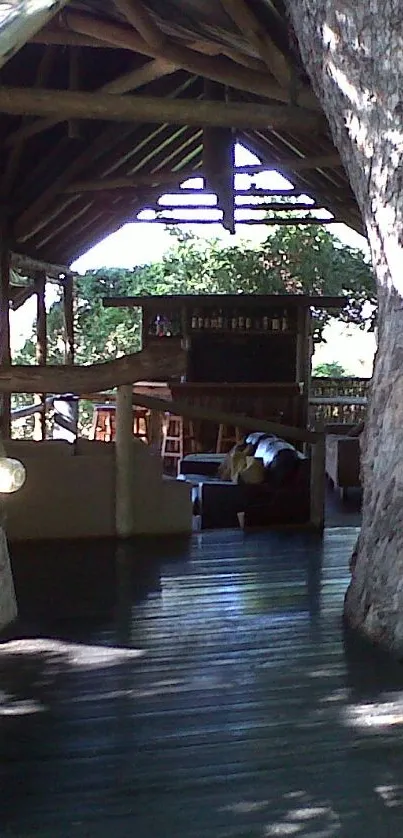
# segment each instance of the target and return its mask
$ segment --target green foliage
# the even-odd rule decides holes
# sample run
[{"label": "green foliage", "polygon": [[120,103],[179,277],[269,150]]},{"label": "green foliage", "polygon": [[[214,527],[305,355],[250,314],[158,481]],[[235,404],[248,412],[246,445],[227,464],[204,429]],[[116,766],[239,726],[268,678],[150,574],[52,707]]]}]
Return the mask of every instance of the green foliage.
[{"label": "green foliage", "polygon": [[[364,328],[371,326],[375,304],[375,284],[371,268],[359,250],[343,246],[325,229],[319,225],[273,228],[263,245],[257,246],[245,241],[233,246],[224,246],[219,240],[206,240],[178,229],[173,230],[173,244],[161,261],[140,266],[132,270],[114,269],[91,271],[76,280],[76,306],[75,319],[77,363],[88,363],[106,360],[139,349],[141,341],[140,311],[127,308],[104,308],[101,301],[104,296],[221,293],[297,293],[343,295],[346,299],[346,307],[339,316],[344,320],[358,324]],[[48,314],[49,358],[52,363],[63,362],[63,322],[61,302],[57,300]],[[16,361],[34,363],[35,343],[30,338]],[[316,315],[316,337],[320,335],[329,317],[328,312],[318,311]],[[364,307],[368,301],[373,304],[367,315]]]},{"label": "green foliage", "polygon": [[320,377],[341,378],[349,375],[345,369],[340,363],[336,361],[332,361],[332,362],[317,364],[314,368],[312,372],[313,376]]}]

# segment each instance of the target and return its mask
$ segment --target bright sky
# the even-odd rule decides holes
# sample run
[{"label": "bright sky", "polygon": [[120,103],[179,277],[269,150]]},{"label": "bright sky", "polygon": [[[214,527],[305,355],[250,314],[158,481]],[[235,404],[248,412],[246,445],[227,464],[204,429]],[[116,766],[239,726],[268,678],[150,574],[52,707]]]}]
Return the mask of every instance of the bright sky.
[{"label": "bright sky", "polygon": [[[119,267],[130,268],[138,265],[160,260],[163,255],[172,245],[172,238],[162,224],[143,221],[139,223],[128,223],[94,247],[72,264],[72,269],[82,274],[91,269]],[[259,243],[267,237],[267,228],[263,225],[254,225],[237,224],[236,234],[232,237],[219,223],[207,225],[194,223],[186,227],[201,237],[210,238],[220,238],[226,243],[234,245],[241,239]],[[32,298],[16,312],[10,312],[12,349],[16,350],[22,346],[31,329],[35,314],[36,306],[35,299]],[[344,243],[368,251],[366,240],[360,235],[343,224],[334,223],[326,227]],[[289,189],[292,195],[293,187],[283,176],[273,170],[255,176],[254,185],[259,188],[276,189]],[[244,147],[237,145],[235,152],[235,165],[259,164],[261,161]],[[185,182],[175,196],[178,203],[183,205],[187,199],[186,194],[191,186],[194,189],[201,186],[200,178]],[[236,175],[235,183],[238,188],[244,188],[250,185],[251,179],[250,175]],[[47,294],[47,306],[51,305],[54,299],[54,287],[48,283]],[[199,211],[201,217],[213,218],[217,211],[213,209]],[[144,210],[140,217],[150,217],[150,210]],[[168,199],[172,202],[173,196],[162,196],[161,203]],[[320,217],[330,217],[329,213],[323,211]],[[240,195],[235,202],[239,205],[242,200]],[[212,208],[217,201],[211,196]],[[186,210],[181,209],[181,216],[185,215]],[[195,204],[194,194],[191,199]],[[201,200],[206,201],[205,195]]]}]

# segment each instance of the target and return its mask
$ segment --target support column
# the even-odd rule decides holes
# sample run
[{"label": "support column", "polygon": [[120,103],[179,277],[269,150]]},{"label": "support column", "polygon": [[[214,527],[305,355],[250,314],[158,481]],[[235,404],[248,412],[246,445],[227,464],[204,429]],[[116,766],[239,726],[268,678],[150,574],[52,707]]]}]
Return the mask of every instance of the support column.
[{"label": "support column", "polygon": [[[36,363],[39,365],[46,365],[47,361],[47,318],[45,302],[46,282],[46,275],[43,271],[36,277],[35,282],[37,302],[36,335]],[[42,409],[41,413],[35,414],[34,435],[35,440],[46,440],[46,394],[38,394],[34,400],[41,404]]]},{"label": "support column", "polygon": [[[10,332],[9,304],[10,292],[10,271],[11,259],[10,240],[8,224],[4,219],[0,224],[0,364],[7,367],[11,365]],[[11,437],[11,394],[4,392],[1,396],[1,406],[0,431],[2,438],[6,439]]]},{"label": "support column", "polygon": [[74,364],[74,356],[75,352],[74,341],[74,323],[73,300],[73,278],[69,276],[63,280],[63,302],[65,329],[65,364]]},{"label": "support column", "polygon": [[310,465],[311,470],[310,475],[310,521],[313,527],[321,532],[324,528],[325,518],[325,465],[326,453],[325,432],[312,447]]},{"label": "support column", "polygon": [[134,479],[133,412],[133,385],[124,385],[117,388],[116,407],[115,478],[115,492],[116,506],[115,510],[116,522],[116,535],[121,538],[128,538],[134,534],[135,526]]}]

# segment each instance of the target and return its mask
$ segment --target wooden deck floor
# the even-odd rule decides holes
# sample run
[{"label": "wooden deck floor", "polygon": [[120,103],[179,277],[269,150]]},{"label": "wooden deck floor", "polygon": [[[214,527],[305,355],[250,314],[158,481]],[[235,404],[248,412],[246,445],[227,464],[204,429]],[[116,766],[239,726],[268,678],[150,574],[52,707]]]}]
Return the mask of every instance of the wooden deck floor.
[{"label": "wooden deck floor", "polygon": [[134,544],[114,562],[113,546],[56,548],[12,551],[22,617],[18,631],[0,647],[0,721],[1,753],[0,835],[15,838],[265,838],[270,836],[378,838],[403,834],[403,670],[348,641],[341,628],[342,600],[348,579],[347,563],[356,535],[354,528],[327,530],[323,543],[312,534],[243,535],[239,532],[215,532],[195,536],[189,546],[162,547]]}]

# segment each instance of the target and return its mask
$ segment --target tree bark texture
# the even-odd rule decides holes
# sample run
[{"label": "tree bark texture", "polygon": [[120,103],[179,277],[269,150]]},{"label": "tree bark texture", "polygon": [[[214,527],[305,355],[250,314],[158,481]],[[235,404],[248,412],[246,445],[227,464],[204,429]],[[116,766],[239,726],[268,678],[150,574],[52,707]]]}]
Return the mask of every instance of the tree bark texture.
[{"label": "tree bark texture", "polygon": [[352,578],[345,600],[345,613],[349,622],[375,642],[384,645],[399,655],[403,654],[403,300],[403,176],[403,6],[401,0],[288,0],[288,8],[299,43],[302,59],[310,75],[314,89],[321,101],[360,208],[370,244],[378,288],[379,314],[378,344],[368,416],[362,441],[363,521],[356,555],[352,564]]},{"label": "tree bark texture", "polygon": [[15,365],[9,366],[0,366],[0,393],[33,393],[42,392],[60,394],[72,393],[77,395],[111,389],[117,386],[133,383],[140,380],[166,380],[177,378],[185,372],[185,354],[175,340],[169,346],[156,343],[137,353],[120,357],[115,360],[86,366],[70,364],[65,365],[29,366]]}]

